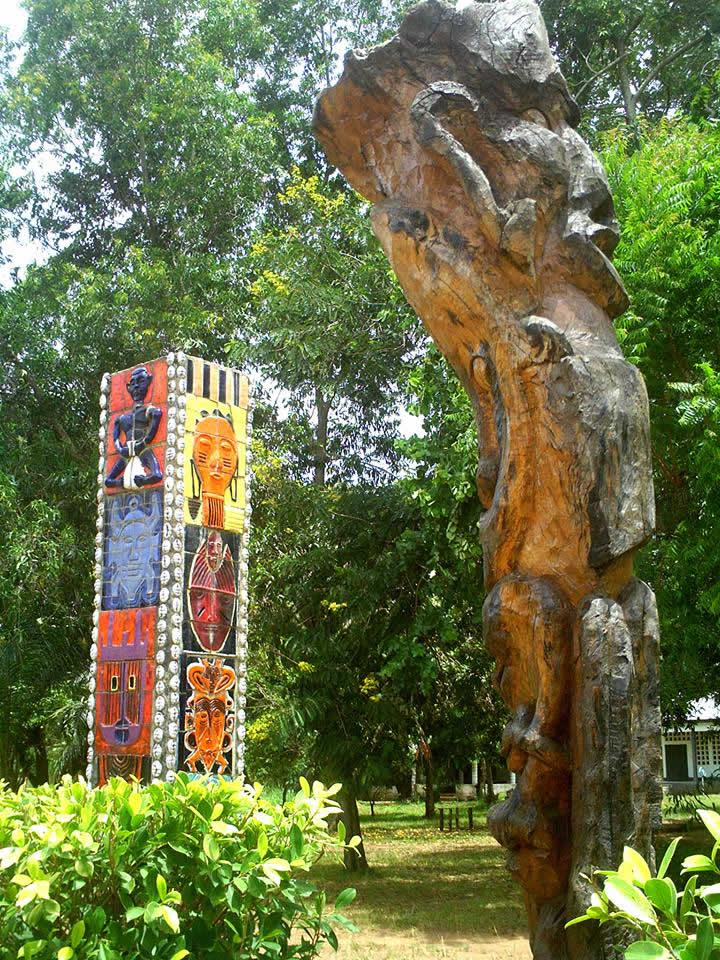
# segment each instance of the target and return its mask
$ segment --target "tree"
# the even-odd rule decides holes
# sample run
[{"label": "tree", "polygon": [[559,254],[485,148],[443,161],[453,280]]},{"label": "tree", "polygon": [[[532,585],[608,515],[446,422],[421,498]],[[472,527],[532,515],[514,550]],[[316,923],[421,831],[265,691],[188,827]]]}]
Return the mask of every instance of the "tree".
[{"label": "tree", "polygon": [[609,135],[603,155],[613,189],[623,234],[614,259],[630,293],[632,308],[617,321],[618,336],[627,355],[640,367],[646,378],[650,399],[658,522],[658,534],[641,557],[640,572],[654,584],[659,605],[663,643],[663,707],[666,717],[682,716],[691,700],[720,692],[720,658],[717,651],[718,607],[717,545],[720,504],[714,471],[717,463],[716,372],[720,367],[715,294],[720,278],[720,137],[715,126],[679,118],[646,130],[634,151],[620,133]]},{"label": "tree", "polygon": [[719,63],[720,5],[716,0],[631,0],[621,3],[609,3],[603,0],[539,0],[552,43],[572,92],[584,113],[589,114],[590,128],[608,129],[622,121],[633,126],[641,113],[653,122],[677,109],[687,109],[700,88],[712,75]]},{"label": "tree", "polygon": [[278,200],[284,223],[256,233],[250,252],[251,297],[242,338],[233,345],[232,355],[239,364],[252,363],[265,377],[282,386],[295,424],[306,436],[295,435],[294,457],[299,476],[311,477],[316,485],[362,477],[376,482],[399,462],[393,443],[401,401],[400,388],[408,365],[423,339],[417,318],[406,304],[369,226],[366,206],[355,193],[321,181],[317,174],[306,178],[296,166]]}]

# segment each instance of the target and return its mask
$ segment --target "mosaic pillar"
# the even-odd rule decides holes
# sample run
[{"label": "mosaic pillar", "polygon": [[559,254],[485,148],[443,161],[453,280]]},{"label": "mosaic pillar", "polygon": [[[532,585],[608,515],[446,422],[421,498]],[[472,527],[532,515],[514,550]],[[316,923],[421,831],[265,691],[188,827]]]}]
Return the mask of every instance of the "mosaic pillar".
[{"label": "mosaic pillar", "polygon": [[244,770],[247,638],[247,588],[250,499],[249,441],[252,428],[248,379],[237,371],[177,353],[111,375],[104,374],[101,386],[92,659],[88,705],[88,781],[101,784],[111,776],[172,780],[177,770],[243,777]]}]

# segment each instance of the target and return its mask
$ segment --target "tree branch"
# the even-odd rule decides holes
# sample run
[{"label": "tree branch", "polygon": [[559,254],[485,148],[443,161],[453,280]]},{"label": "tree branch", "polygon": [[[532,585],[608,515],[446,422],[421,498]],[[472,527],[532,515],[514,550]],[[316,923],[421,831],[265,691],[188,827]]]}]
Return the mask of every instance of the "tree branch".
[{"label": "tree branch", "polygon": [[656,67],[649,73],[638,87],[636,91],[636,98],[639,98],[664,67],[668,65],[711,36],[710,31],[706,31],[692,40],[681,46],[660,60]]}]

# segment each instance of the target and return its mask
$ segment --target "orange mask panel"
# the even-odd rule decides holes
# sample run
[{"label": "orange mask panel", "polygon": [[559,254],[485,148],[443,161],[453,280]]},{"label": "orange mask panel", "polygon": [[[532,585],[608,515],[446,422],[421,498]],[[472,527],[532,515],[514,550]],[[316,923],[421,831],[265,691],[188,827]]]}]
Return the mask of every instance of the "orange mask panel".
[{"label": "orange mask panel", "polygon": [[193,460],[201,480],[202,490],[202,521],[205,526],[224,529],[224,501],[225,493],[237,469],[238,459],[237,443],[232,425],[222,416],[212,415],[201,419],[196,426],[193,444]]}]

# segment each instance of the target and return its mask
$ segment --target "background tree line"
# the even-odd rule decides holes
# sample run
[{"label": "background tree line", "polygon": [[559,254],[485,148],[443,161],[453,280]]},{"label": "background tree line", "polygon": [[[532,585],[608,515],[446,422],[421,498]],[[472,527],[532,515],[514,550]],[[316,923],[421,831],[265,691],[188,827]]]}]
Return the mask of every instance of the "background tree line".
[{"label": "background tree line", "polygon": [[[417,749],[431,768],[493,754],[504,719],[480,637],[482,559],[475,532],[480,508],[474,493],[475,440],[469,404],[403,298],[370,231],[366,207],[327,166],[310,133],[309,118],[316,95],[338,73],[345,50],[389,36],[406,7],[375,0],[116,0],[28,0],[28,30],[19,50],[4,42],[0,50],[0,232],[7,238],[24,229],[45,255],[0,291],[0,541],[0,775],[14,783],[82,768],[91,604],[98,383],[103,373],[174,348],[247,367],[261,384],[255,439],[256,487],[251,585],[250,773],[279,781],[299,770],[346,783],[350,811],[358,791],[408,770]],[[584,112],[583,127],[607,166],[624,232],[616,257],[633,305],[617,323],[622,346],[647,377],[651,400],[659,534],[642,556],[641,572],[656,588],[662,616],[664,707],[679,718],[693,698],[720,692],[720,483],[720,366],[717,312],[720,275],[720,2],[542,0],[551,38]],[[425,417],[423,434],[401,440],[398,425],[403,408]]]}]

